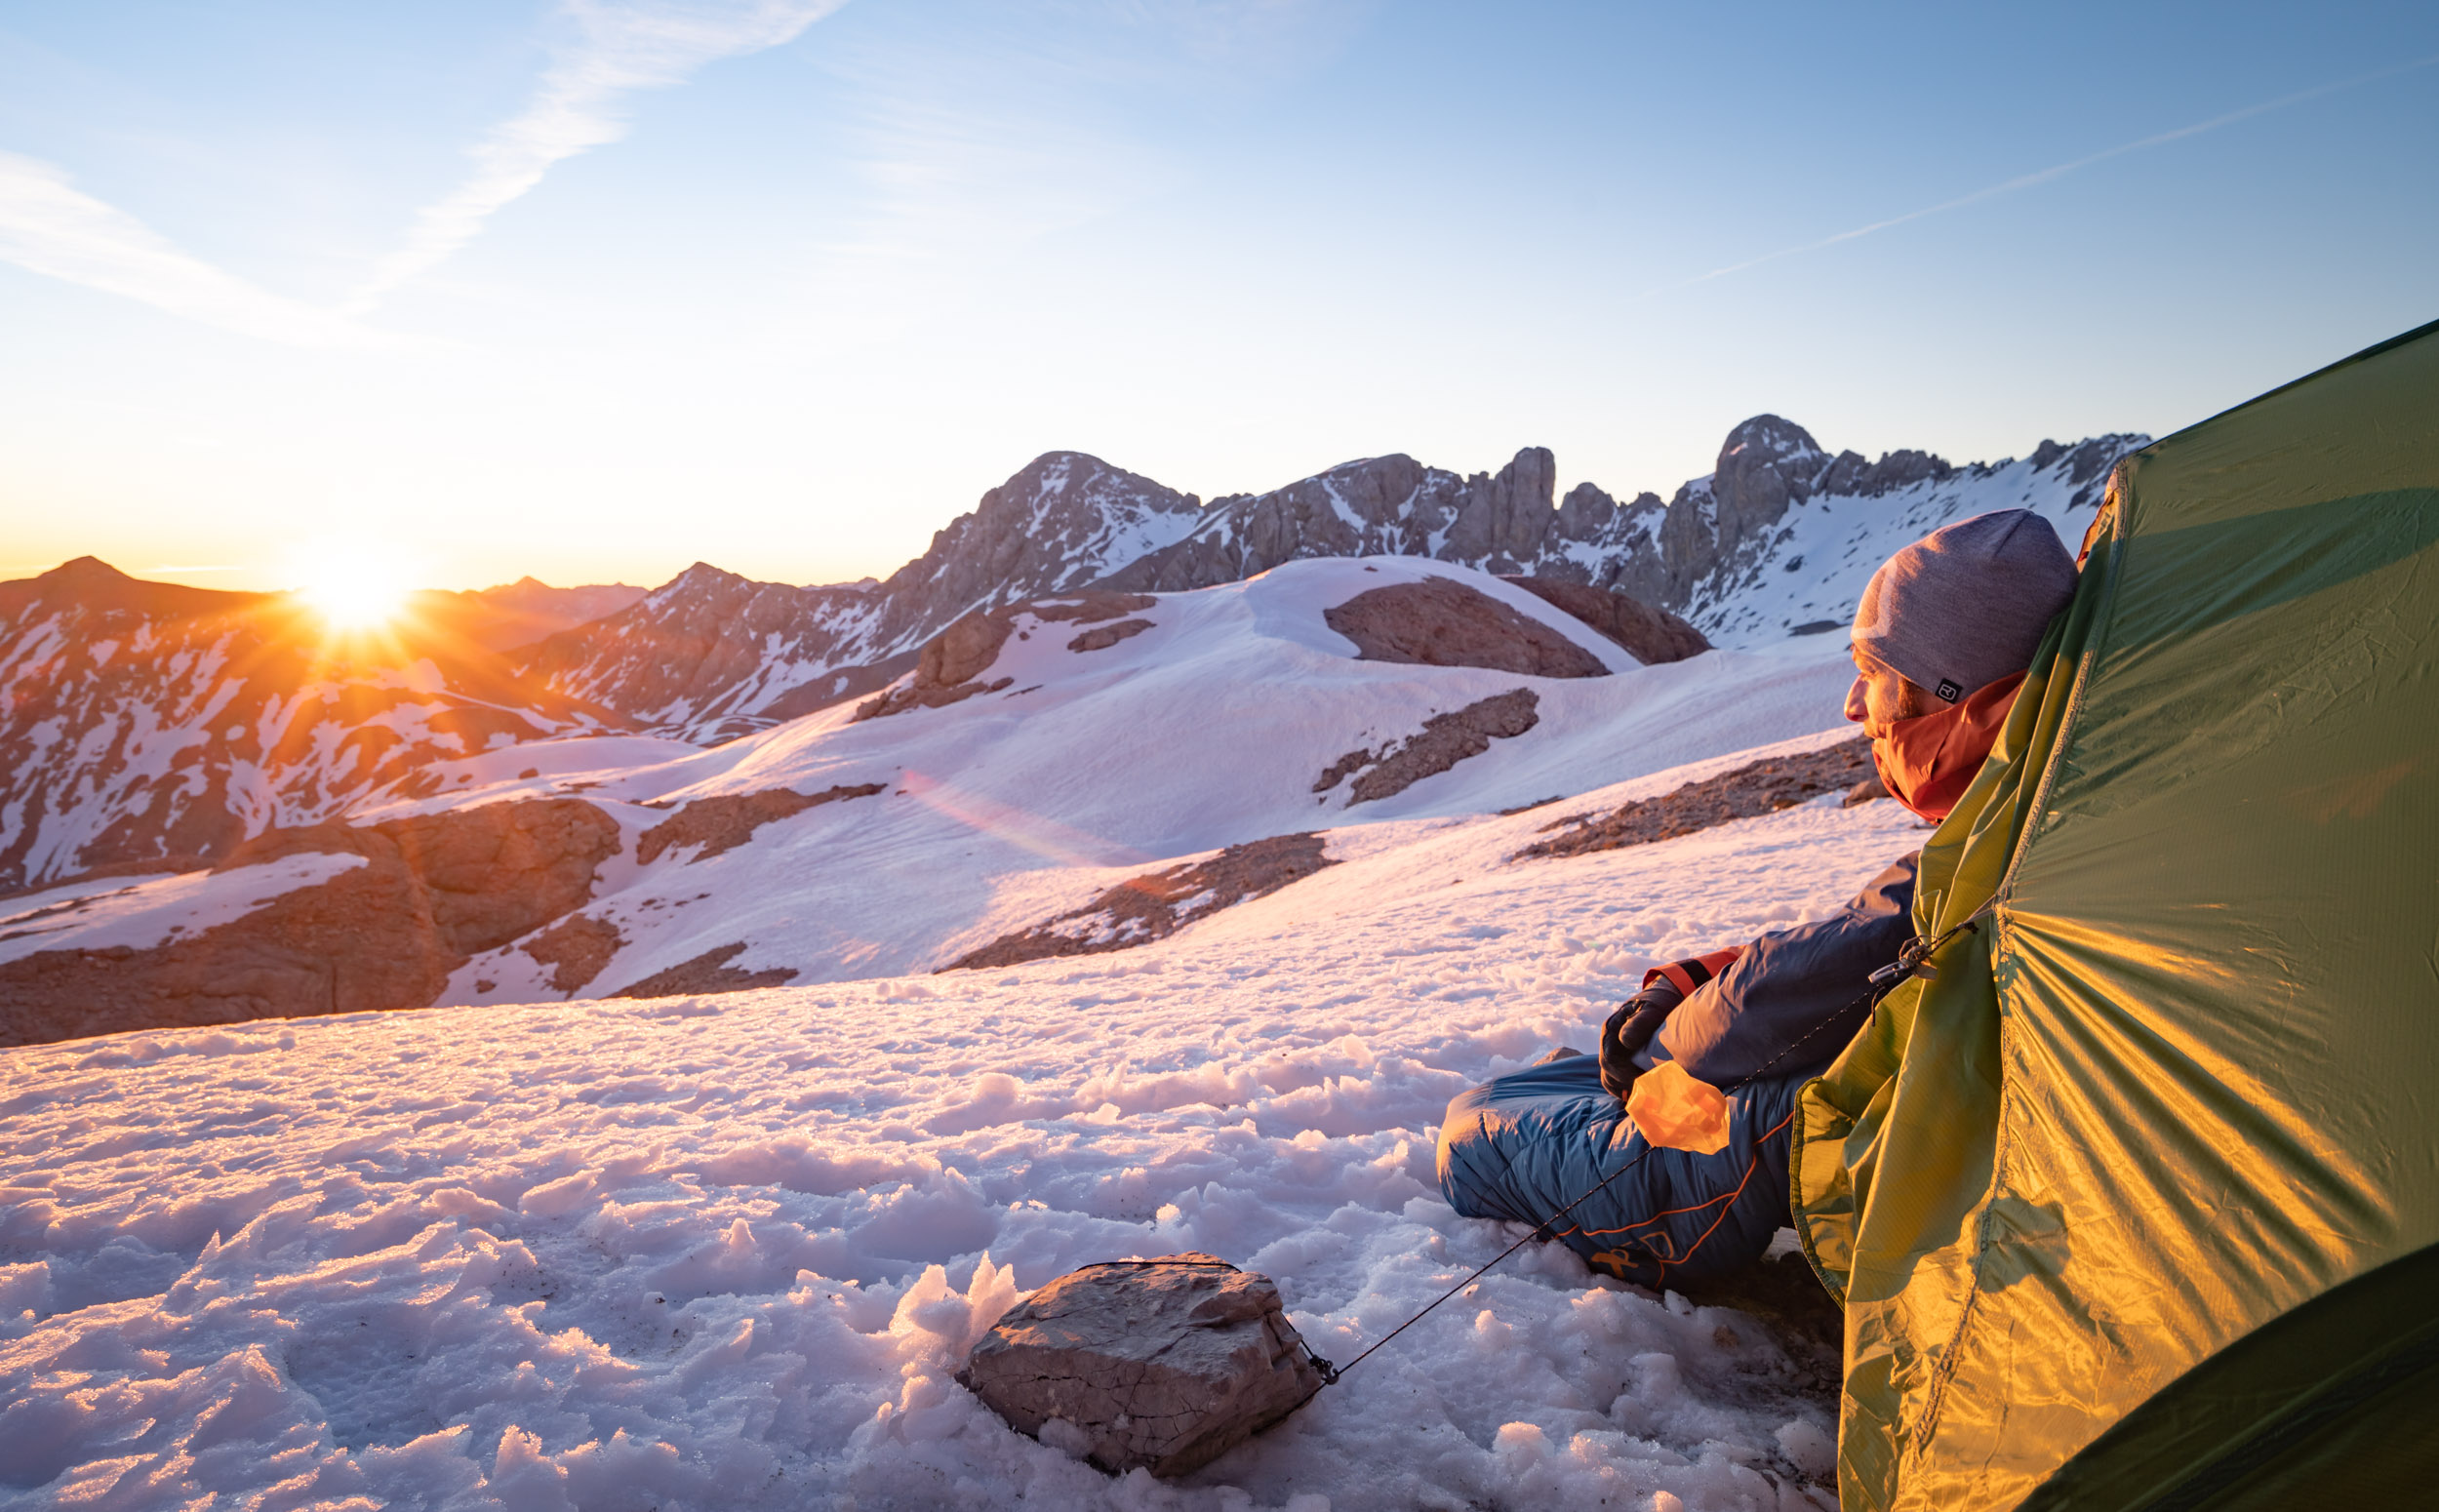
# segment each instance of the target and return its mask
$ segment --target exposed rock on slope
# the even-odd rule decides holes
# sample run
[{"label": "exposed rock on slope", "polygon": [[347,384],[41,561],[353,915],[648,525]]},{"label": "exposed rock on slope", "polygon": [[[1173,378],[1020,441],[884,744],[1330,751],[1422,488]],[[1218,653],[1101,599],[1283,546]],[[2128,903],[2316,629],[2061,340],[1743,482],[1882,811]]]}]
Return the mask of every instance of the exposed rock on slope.
[{"label": "exposed rock on slope", "polygon": [[[433,928],[426,892],[387,837],[336,827],[321,850],[349,849],[366,862],[317,884],[286,892],[229,924],[150,947],[44,950],[0,963],[0,1045],[23,1045],[135,1029],[174,1027],[420,1006],[437,994],[456,962]],[[223,885],[240,888],[258,881],[240,872]]]},{"label": "exposed rock on slope", "polygon": [[1212,858],[1132,878],[1102,893],[1089,903],[1023,931],[1003,936],[953,961],[940,971],[1004,967],[1038,959],[1099,953],[1128,948],[1167,936],[1187,924],[1250,898],[1263,896],[1331,865],[1321,836],[1308,833],[1276,837],[1227,848]]},{"label": "exposed rock on slope", "polygon": [[319,823],[382,791],[412,791],[432,766],[515,741],[623,727],[623,720],[525,681],[445,622],[406,620],[391,631],[334,639],[315,616],[285,595],[219,592],[138,580],[89,557],[0,589],[0,893],[107,867],[204,865],[266,827]]},{"label": "exposed rock on slope", "polygon": [[1762,816],[1834,792],[1844,792],[1874,774],[1868,739],[1855,738],[1814,751],[1766,759],[1647,800],[1630,803],[1606,815],[1573,814],[1541,827],[1552,839],[1534,842],[1517,852],[1513,859],[1571,856],[1670,839],[1737,819]]},{"label": "exposed rock on slope", "polygon": [[487,805],[366,827],[328,824],[272,831],[237,847],[215,871],[214,882],[237,890],[253,884],[252,869],[300,855],[344,855],[364,861],[315,885],[298,888],[193,936],[149,946],[36,950],[0,963],[0,1043],[22,1044],[128,1030],[417,1007],[432,1002],[456,966],[589,901],[597,864],[619,851],[618,827],[605,814],[579,799]]},{"label": "exposed rock on slope", "polygon": [[1377,752],[1359,748],[1344,754],[1318,777],[1312,791],[1325,794],[1353,775],[1347,806],[1391,797],[1423,778],[1446,772],[1459,763],[1487,751],[1493,738],[1511,738],[1530,731],[1539,721],[1537,693],[1521,688],[1475,702],[1459,710],[1428,716],[1420,733]]},{"label": "exposed rock on slope", "polygon": [[[1149,595],[1091,592],[973,613],[963,617],[923,646],[909,681],[860,706],[853,718],[861,721],[900,713],[916,707],[940,707],[1009,686],[1014,679],[1003,678],[987,684],[979,679],[991,667],[1012,635],[1031,633],[1019,625],[1020,616],[1036,621],[1093,624],[1150,608],[1156,601]],[[1101,649],[1150,626],[1150,620],[1136,620],[1099,632],[1088,631],[1068,642],[1068,650],[1081,652]]]},{"label": "exposed rock on slope", "polygon": [[1356,644],[1362,659],[1440,666],[1469,666],[1543,677],[1568,678],[1607,675],[1602,661],[1561,633],[1466,584],[1437,577],[1370,589],[1323,612],[1328,626]]},{"label": "exposed rock on slope", "polygon": [[760,826],[831,802],[875,795],[885,790],[886,783],[839,784],[814,795],[787,789],[773,789],[744,794],[721,795],[689,801],[668,818],[638,836],[638,861],[649,865],[667,850],[692,846],[701,848],[689,861],[705,859],[746,843]]},{"label": "exposed rock on slope", "polygon": [[1591,626],[1646,665],[1680,660],[1710,649],[1709,642],[1690,624],[1670,612],[1648,605],[1620,592],[1544,577],[1512,577],[1503,578]]},{"label": "exposed rock on slope", "polygon": [[677,966],[647,976],[611,995],[619,998],[641,999],[731,992],[781,985],[799,974],[796,968],[781,967],[750,970],[726,965],[747,949],[745,942],[738,941],[709,950]]},{"label": "exposed rock on slope", "polygon": [[596,977],[625,941],[612,922],[578,913],[540,933],[519,947],[537,961],[553,969],[550,980],[553,989],[571,997]]},{"label": "exposed rock on slope", "polygon": [[463,809],[381,823],[372,828],[395,841],[406,862],[426,887],[433,923],[446,949],[463,958],[501,945],[589,901],[597,865],[621,850],[617,823],[597,807],[579,799],[545,799]]}]

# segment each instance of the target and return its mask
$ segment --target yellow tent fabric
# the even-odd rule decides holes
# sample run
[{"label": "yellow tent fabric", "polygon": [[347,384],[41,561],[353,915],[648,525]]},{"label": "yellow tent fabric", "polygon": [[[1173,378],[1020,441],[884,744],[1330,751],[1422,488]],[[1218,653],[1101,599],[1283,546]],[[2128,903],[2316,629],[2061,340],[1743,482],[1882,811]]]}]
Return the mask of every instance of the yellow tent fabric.
[{"label": "yellow tent fabric", "polygon": [[2439,1502],[2439,325],[2427,326],[2155,444],[2120,464],[2075,600],[2053,626],[1990,761],[1926,848],[1915,928],[1944,942],[1799,1102],[1792,1194],[1807,1253],[1848,1309],[1839,1489],[1845,1509],[2269,1505],[2304,1484],[2329,1496],[2412,1488]]}]

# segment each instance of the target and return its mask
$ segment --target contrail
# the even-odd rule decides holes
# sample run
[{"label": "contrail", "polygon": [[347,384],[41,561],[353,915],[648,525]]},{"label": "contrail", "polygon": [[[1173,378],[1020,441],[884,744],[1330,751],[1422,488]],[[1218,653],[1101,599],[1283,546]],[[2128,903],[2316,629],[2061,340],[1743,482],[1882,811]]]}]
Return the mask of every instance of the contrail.
[{"label": "contrail", "polygon": [[404,246],[379,263],[348,306],[352,313],[368,312],[388,293],[434,266],[473,240],[493,214],[531,190],[555,164],[625,135],[624,98],[632,93],[674,86],[711,62],[786,44],[846,0],[657,0],[653,4],[614,5],[592,0],[565,0],[564,8],[583,31],[583,42],[550,68],[525,112],[498,127],[473,149],[474,172],[458,189],[421,211]]},{"label": "contrail", "polygon": [[2097,163],[2173,141],[2201,135],[2243,120],[2439,63],[2439,54],[2295,93],[2175,129],[2108,147],[2069,161],[2019,176],[1951,199],[1816,240],[1775,251],[1646,292],[1644,297],[1718,279],[1777,260],[1865,237],[1883,230],[2048,182]]},{"label": "contrail", "polygon": [[0,150],[0,260],[40,274],[134,299],[184,318],[263,339],[307,347],[396,345],[396,338],[363,329],[344,317],[268,292],[183,252],[140,220],[75,188],[65,173],[50,164]]}]

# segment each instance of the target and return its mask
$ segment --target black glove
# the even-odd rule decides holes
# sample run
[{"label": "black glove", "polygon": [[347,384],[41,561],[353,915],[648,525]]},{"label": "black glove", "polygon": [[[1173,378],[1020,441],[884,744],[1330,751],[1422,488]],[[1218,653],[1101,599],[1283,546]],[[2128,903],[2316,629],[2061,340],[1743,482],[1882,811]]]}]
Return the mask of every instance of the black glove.
[{"label": "black glove", "polygon": [[1662,977],[1620,1006],[1606,1022],[1600,1042],[1599,1066],[1603,1089],[1621,1099],[1627,1095],[1641,1069],[1634,1060],[1648,1046],[1656,1033],[1684,996],[1674,984]]}]

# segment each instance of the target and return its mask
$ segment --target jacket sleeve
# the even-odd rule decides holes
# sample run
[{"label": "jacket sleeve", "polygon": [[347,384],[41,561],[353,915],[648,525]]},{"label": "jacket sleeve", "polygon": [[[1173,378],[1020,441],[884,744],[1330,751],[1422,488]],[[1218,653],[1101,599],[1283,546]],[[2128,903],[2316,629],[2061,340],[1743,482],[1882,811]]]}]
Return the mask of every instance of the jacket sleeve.
[{"label": "jacket sleeve", "polygon": [[1866,1016],[1859,1006],[1872,995],[1871,973],[1895,961],[1912,933],[1911,912],[1919,852],[1901,858],[1873,879],[1842,911],[1825,920],[1758,937],[1712,979],[1699,985],[1669,1016],[1655,1040],[1654,1058],[1674,1058],[1702,1081],[1721,1087],[1761,1073],[1775,1077],[1817,1071],[1834,1058]]}]

